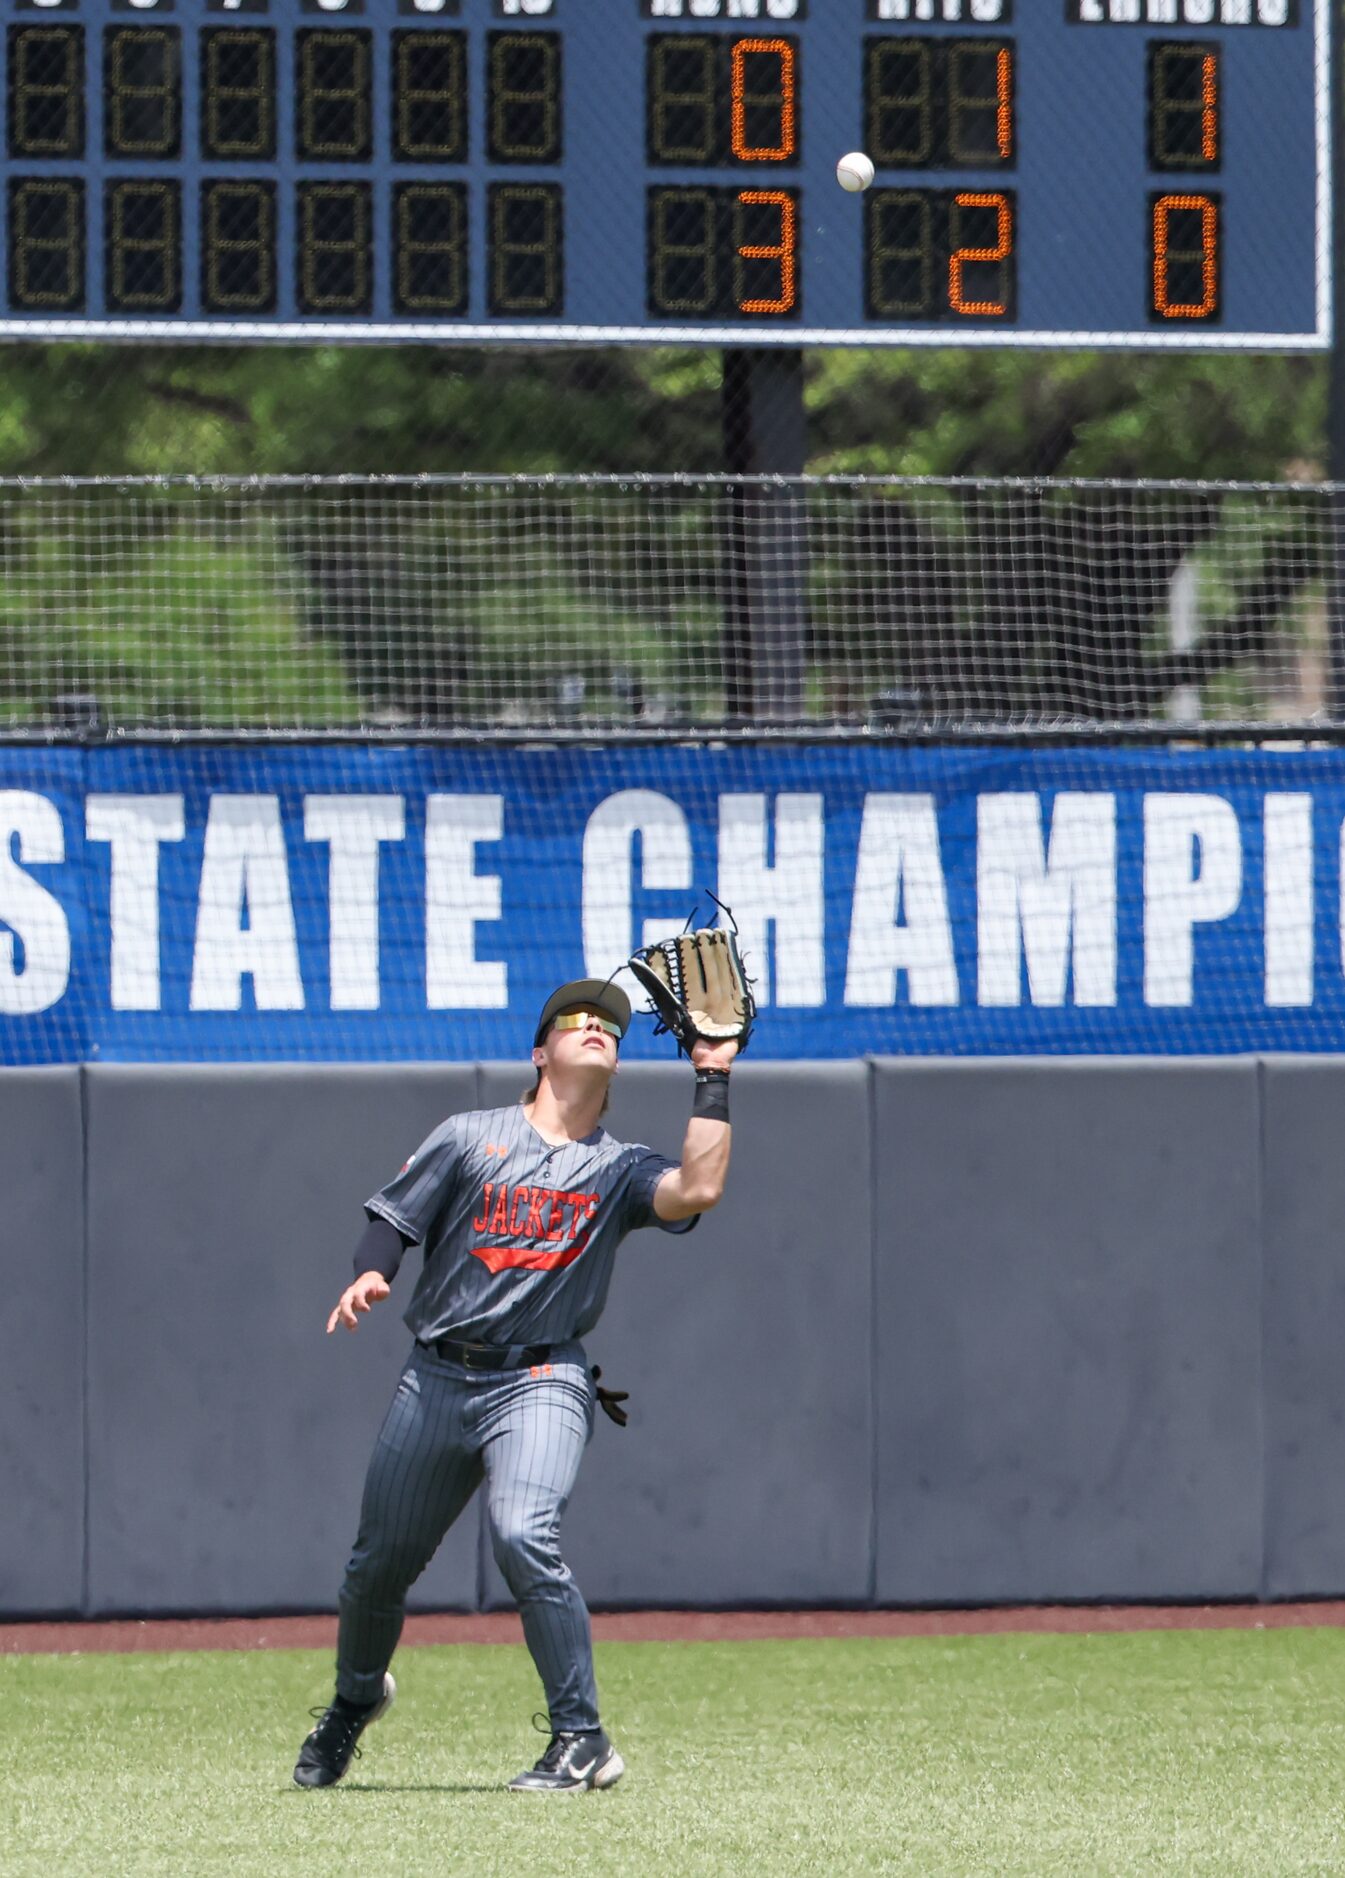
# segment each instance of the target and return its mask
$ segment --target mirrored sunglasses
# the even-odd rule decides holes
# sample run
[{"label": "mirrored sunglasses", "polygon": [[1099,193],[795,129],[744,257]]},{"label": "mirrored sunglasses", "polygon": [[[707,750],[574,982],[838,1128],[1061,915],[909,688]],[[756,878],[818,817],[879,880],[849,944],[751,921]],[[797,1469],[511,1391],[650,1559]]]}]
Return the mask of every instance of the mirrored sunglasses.
[{"label": "mirrored sunglasses", "polygon": [[582,1029],[595,1019],[603,1031],[619,1041],[622,1034],[620,1025],[596,1012],[577,1011],[559,1016],[554,1020],[554,1028],[560,1030]]}]

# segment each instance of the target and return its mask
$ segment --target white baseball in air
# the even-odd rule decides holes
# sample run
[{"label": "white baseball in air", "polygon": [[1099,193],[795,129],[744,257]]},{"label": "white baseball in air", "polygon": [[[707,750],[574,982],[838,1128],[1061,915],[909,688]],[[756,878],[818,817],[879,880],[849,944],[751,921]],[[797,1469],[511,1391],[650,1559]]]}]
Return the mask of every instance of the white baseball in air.
[{"label": "white baseball in air", "polygon": [[874,180],[874,166],[870,158],[862,152],[849,152],[838,161],[836,171],[838,181],[843,189],[851,193],[865,191]]}]

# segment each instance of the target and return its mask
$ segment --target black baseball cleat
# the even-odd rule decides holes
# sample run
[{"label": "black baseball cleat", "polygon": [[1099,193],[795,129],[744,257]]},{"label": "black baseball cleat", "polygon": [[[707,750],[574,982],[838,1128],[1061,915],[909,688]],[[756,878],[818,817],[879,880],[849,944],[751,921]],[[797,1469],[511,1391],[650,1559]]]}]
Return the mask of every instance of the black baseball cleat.
[{"label": "black baseball cleat", "polygon": [[340,1697],[324,1710],[312,1710],[319,1723],[303,1743],[293,1775],[294,1784],[305,1788],[329,1787],[340,1781],[359,1752],[356,1744],[363,1731],[387,1712],[395,1697],[396,1686],[391,1673],[385,1673],[382,1697],[371,1708],[361,1711],[346,1704]]},{"label": "black baseball cleat", "polygon": [[568,1793],[612,1787],[625,1771],[624,1763],[604,1732],[600,1729],[592,1732],[562,1732],[553,1734],[547,1749],[533,1768],[518,1775],[509,1785],[510,1792]]}]

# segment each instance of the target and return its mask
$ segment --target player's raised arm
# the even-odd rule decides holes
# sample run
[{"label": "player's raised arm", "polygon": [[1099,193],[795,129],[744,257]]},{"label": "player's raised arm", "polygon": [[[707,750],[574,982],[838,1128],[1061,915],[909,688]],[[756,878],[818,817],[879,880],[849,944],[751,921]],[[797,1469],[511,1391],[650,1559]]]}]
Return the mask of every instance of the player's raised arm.
[{"label": "player's raised arm", "polygon": [[654,1210],[660,1219],[671,1223],[712,1209],[722,1197],[730,1158],[731,1138],[728,1099],[729,1070],[740,1046],[734,1038],[718,1044],[696,1042],[690,1051],[696,1074],[695,1097],[683,1144],[680,1165],[664,1174],[654,1194]]},{"label": "player's raised arm", "polygon": [[730,1155],[728,1086],[731,1063],[748,1042],[757,1009],[736,943],[736,928],[729,913],[729,928],[703,928],[638,950],[628,964],[648,994],[662,1026],[671,1032],[696,1069],[696,1092],[679,1166],[665,1173],[654,1193],[654,1213],[665,1222],[677,1222],[714,1207],[722,1196]]}]

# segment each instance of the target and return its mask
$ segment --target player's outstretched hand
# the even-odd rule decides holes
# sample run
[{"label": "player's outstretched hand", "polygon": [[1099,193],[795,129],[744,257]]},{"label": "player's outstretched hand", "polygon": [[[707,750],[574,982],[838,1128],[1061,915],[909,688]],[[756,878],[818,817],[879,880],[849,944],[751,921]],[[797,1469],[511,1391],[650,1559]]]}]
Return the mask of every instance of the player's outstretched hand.
[{"label": "player's outstretched hand", "polygon": [[387,1297],[390,1290],[387,1280],[379,1272],[368,1272],[361,1275],[342,1294],[327,1322],[327,1334],[331,1335],[340,1323],[353,1333],[357,1328],[357,1314],[368,1313],[372,1304]]},{"label": "player's outstretched hand", "polygon": [[737,1039],[728,1039],[717,1043],[699,1040],[692,1046],[691,1061],[696,1069],[728,1071],[739,1050]]}]

